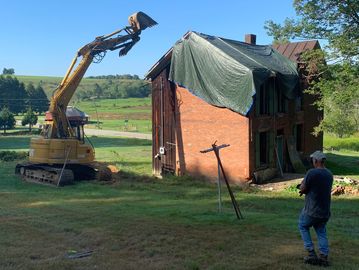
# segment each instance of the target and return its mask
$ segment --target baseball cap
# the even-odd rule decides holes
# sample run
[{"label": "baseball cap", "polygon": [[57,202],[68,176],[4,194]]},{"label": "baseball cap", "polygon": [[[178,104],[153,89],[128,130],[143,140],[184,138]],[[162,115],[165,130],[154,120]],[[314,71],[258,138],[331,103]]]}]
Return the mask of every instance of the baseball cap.
[{"label": "baseball cap", "polygon": [[326,159],[326,155],[322,152],[318,150],[318,151],[313,152],[310,156],[310,158],[312,158],[318,161],[320,161],[324,159]]}]

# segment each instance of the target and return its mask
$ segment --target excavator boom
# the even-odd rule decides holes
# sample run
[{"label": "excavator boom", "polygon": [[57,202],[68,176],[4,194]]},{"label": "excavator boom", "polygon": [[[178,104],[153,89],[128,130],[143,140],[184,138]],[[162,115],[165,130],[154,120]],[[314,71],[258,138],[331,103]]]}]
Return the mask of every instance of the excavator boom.
[{"label": "excavator boom", "polygon": [[[93,41],[80,48],[72,61],[68,70],[62,81],[56,90],[51,100],[48,116],[45,120],[49,123],[45,127],[44,134],[46,138],[68,138],[73,136],[73,135],[66,119],[66,109],[80,82],[88,68],[95,58],[99,61],[101,61],[107,51],[120,49],[119,56],[126,55],[129,50],[140,40],[141,31],[157,24],[156,22],[143,12],[138,12],[128,17],[129,25],[110,34],[98,37]],[[74,67],[79,57],[82,57],[81,61],[74,71]],[[124,33],[123,36],[119,34]]]},{"label": "excavator boom", "polygon": [[[70,183],[73,178],[84,179],[91,178],[98,171],[92,164],[94,160],[94,150],[92,146],[85,143],[84,139],[83,122],[76,125],[70,123],[66,115],[66,110],[69,103],[86,71],[92,62],[100,62],[107,51],[119,50],[119,56],[126,55],[131,48],[140,40],[141,31],[158,24],[143,12],[139,12],[132,15],[128,18],[129,26],[124,27],[109,34],[97,37],[92,41],[79,49],[71,63],[64,77],[52,96],[49,109],[45,117],[45,123],[42,133],[42,137],[32,138],[30,143],[29,162],[25,164],[19,164],[16,166],[15,173],[19,174],[27,181],[54,185],[59,186],[60,184]],[[74,68],[79,58],[81,58],[79,64]]]}]

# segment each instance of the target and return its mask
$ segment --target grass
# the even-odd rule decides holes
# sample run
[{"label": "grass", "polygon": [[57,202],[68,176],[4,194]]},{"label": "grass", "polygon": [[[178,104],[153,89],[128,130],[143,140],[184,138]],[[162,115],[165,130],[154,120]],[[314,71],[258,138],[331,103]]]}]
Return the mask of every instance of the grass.
[{"label": "grass", "polygon": [[150,120],[132,120],[134,119],[126,121],[124,120],[100,120],[98,124],[95,120],[90,121],[90,123],[86,125],[86,128],[96,129],[99,127],[102,129],[108,130],[121,131],[134,132],[147,133],[151,133],[152,131],[152,125]]},{"label": "grass", "polygon": [[[150,175],[151,171],[151,162],[150,158],[152,150],[151,141],[125,138],[97,137],[93,136],[89,138],[92,144],[94,145],[96,153],[96,157],[98,161],[113,162],[120,170],[125,169],[126,172],[131,173],[143,174]],[[28,151],[31,136],[7,136],[5,137],[0,137],[0,151],[10,150],[21,151]]]},{"label": "grass", "polygon": [[151,98],[130,98],[128,99],[106,99],[95,101],[84,101],[74,104],[76,107],[85,112],[90,116],[91,123],[86,128],[98,128],[97,121],[99,121],[101,129],[123,131],[132,131],[144,133],[151,133]]},{"label": "grass", "polygon": [[333,173],[335,175],[345,176],[359,180],[359,152],[346,150],[341,150],[343,151],[328,151],[326,152],[327,158],[327,166]]},{"label": "grass", "polygon": [[327,156],[327,167],[336,175],[345,176],[359,180],[359,136],[355,136],[348,138],[339,138],[326,134],[324,137],[324,149]]},{"label": "grass", "polygon": [[359,151],[359,136],[354,136],[347,138],[340,138],[326,134],[324,137],[324,148],[328,150],[344,150]]},{"label": "grass", "polygon": [[[89,115],[90,122],[86,126],[86,128],[100,128],[108,130],[123,131],[146,133],[152,133],[151,112],[151,98],[129,98],[127,99],[105,99],[90,101],[73,102],[72,105],[83,111]],[[44,116],[38,116],[38,123],[44,123]],[[23,116],[19,115],[14,118],[20,122]],[[22,129],[26,129],[26,127],[18,126],[17,125],[16,130]],[[10,129],[8,132],[12,132]]]},{"label": "grass", "polygon": [[[173,177],[161,180],[151,178],[151,146],[149,141],[131,139],[92,137],[98,159],[116,164],[121,170],[121,180],[111,185],[102,184],[97,182],[82,182],[59,189],[26,183],[14,176],[13,172],[16,161],[1,162],[0,171],[0,231],[0,269],[8,270],[19,269],[236,269],[316,269],[302,264],[303,249],[297,228],[297,219],[304,200],[293,191],[272,192],[235,188],[235,194],[245,219],[240,221],[236,220],[227,193],[224,197],[224,210],[221,214],[217,212],[216,185],[200,182],[194,179]],[[328,225],[331,254],[332,269],[356,269],[359,264],[357,253],[359,246],[359,220],[357,216],[359,201],[357,197],[333,198],[332,217]],[[29,137],[0,137],[0,149],[21,151],[28,148]],[[91,256],[80,259],[67,259],[66,254],[94,250]]]}]

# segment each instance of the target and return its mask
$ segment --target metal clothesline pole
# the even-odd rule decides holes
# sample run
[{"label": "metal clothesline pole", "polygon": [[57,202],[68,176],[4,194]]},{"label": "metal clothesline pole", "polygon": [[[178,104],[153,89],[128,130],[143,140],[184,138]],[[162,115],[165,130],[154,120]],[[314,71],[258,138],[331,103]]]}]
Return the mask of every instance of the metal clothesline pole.
[{"label": "metal clothesline pole", "polygon": [[[200,151],[202,153],[207,153],[213,151],[214,151],[215,154],[217,159],[218,167],[222,173],[224,179],[230,196],[231,198],[232,204],[236,214],[237,218],[239,219],[243,218],[237,202],[234,196],[230,186],[223,167],[221,160],[220,161],[219,150],[222,148],[228,147],[231,145],[227,144],[223,144],[219,146],[216,145],[216,141],[212,144],[212,148],[210,148]],[[220,178],[220,173],[219,175],[219,180]],[[221,198],[218,199],[221,200]],[[220,197],[220,192],[219,195]]]},{"label": "metal clothesline pole", "polygon": [[[218,175],[217,179],[218,193],[218,210],[221,214],[222,210],[222,205],[221,188],[221,180],[220,176],[221,176],[220,166],[218,162],[217,163]],[[219,152],[218,153],[219,155]]]}]

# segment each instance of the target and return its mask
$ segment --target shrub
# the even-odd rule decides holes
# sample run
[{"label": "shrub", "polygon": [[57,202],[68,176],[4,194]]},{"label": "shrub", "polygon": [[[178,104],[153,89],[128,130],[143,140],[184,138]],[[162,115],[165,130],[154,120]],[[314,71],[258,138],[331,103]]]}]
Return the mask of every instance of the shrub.
[{"label": "shrub", "polygon": [[0,161],[11,161],[23,159],[27,158],[28,154],[27,152],[23,152],[9,151],[0,151]]}]

